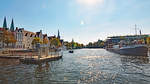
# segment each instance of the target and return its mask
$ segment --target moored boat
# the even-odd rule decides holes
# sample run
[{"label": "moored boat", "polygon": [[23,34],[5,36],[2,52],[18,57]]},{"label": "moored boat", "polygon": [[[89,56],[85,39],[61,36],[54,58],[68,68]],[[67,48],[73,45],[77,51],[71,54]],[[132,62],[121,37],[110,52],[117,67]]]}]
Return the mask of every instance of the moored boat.
[{"label": "moored boat", "polygon": [[128,55],[141,56],[148,56],[148,49],[147,45],[143,44],[138,44],[134,45],[129,45],[118,48],[120,47],[117,48],[117,47],[110,48],[106,50],[113,52],[124,55]]}]

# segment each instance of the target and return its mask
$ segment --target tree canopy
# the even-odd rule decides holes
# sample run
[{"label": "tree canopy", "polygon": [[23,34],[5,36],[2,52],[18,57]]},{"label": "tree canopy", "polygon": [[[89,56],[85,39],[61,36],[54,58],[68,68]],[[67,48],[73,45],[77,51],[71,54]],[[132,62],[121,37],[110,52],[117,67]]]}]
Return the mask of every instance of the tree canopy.
[{"label": "tree canopy", "polygon": [[7,45],[7,47],[9,43],[16,43],[16,41],[14,33],[4,29],[1,33],[0,40],[1,41],[4,43],[8,44]]},{"label": "tree canopy", "polygon": [[46,38],[43,39],[43,44],[48,44],[48,39]]},{"label": "tree canopy", "polygon": [[33,45],[38,43],[42,44],[43,43],[40,39],[39,37],[35,37],[32,42]]},{"label": "tree canopy", "polygon": [[57,38],[52,38],[50,41],[50,45],[53,46],[55,46],[57,48],[61,46],[61,43],[59,39]]}]

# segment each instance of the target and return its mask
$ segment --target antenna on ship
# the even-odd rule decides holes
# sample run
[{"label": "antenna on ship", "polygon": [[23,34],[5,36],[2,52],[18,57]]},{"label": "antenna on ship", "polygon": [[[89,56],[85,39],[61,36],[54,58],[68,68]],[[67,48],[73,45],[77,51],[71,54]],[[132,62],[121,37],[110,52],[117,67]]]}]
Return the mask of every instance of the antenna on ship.
[{"label": "antenna on ship", "polygon": [[137,35],[137,25],[135,23],[135,35]]},{"label": "antenna on ship", "polygon": [[141,31],[142,27],[140,24],[140,29],[139,32],[141,36],[142,34],[142,29]]},{"label": "antenna on ship", "polygon": [[141,36],[142,35],[141,30],[140,28],[139,32]]}]

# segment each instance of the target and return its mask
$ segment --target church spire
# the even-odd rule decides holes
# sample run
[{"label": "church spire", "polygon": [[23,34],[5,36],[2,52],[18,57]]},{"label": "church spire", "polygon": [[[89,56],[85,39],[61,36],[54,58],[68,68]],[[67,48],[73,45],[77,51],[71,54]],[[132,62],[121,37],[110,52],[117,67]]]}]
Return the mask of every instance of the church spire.
[{"label": "church spire", "polygon": [[60,33],[58,29],[58,33],[57,38],[61,39],[60,38]]},{"label": "church spire", "polygon": [[6,17],[4,17],[3,28],[7,28],[7,24]]},{"label": "church spire", "polygon": [[11,26],[10,27],[10,31],[14,31],[14,22],[12,18]]}]

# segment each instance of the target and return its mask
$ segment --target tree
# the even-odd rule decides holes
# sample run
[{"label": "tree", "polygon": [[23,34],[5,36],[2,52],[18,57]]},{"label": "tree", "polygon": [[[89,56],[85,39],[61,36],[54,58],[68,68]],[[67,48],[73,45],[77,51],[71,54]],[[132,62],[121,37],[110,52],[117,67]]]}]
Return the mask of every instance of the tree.
[{"label": "tree", "polygon": [[92,47],[93,46],[92,42],[89,42],[88,47]]},{"label": "tree", "polygon": [[84,47],[84,45],[77,42],[69,42],[65,45],[67,48],[68,49],[79,49]]},{"label": "tree", "polygon": [[1,34],[0,38],[1,36],[0,41],[4,42],[3,43],[3,47],[4,47],[4,43],[6,43],[8,48],[8,44],[11,43],[13,44],[16,43],[16,39],[15,38],[14,33],[4,29],[1,33]]},{"label": "tree", "polygon": [[59,39],[57,38],[52,38],[50,41],[50,45],[52,46],[56,46],[54,47],[59,48],[61,45],[61,43]]},{"label": "tree", "polygon": [[38,44],[38,43],[42,44],[43,43],[40,39],[39,37],[35,37],[32,42],[32,45]]},{"label": "tree", "polygon": [[123,36],[118,37],[122,40],[124,40],[126,38]]},{"label": "tree", "polygon": [[146,40],[146,42],[149,46],[150,44],[150,37],[147,37]]},{"label": "tree", "polygon": [[72,44],[68,42],[66,46],[67,46],[67,49],[70,49],[72,46]]},{"label": "tree", "polygon": [[48,39],[46,38],[43,39],[43,44],[48,44]]}]

